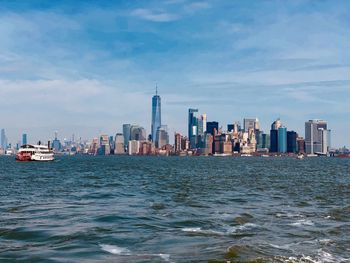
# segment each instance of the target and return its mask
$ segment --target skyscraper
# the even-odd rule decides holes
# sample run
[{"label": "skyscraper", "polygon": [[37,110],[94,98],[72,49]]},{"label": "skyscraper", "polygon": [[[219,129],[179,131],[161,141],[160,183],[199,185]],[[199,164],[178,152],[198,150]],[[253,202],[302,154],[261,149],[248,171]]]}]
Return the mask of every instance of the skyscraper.
[{"label": "skyscraper", "polygon": [[128,143],[130,139],[130,135],[131,125],[129,124],[123,124],[123,130],[124,142],[124,146],[127,147],[128,145]]},{"label": "skyscraper", "polygon": [[158,127],[157,131],[156,136],[155,144],[157,148],[161,148],[165,145],[169,143],[169,138],[167,130],[167,126],[165,125],[161,125],[163,126]]},{"label": "skyscraper", "polygon": [[250,130],[248,129],[259,130],[260,128],[259,120],[256,117],[255,119],[251,118],[244,118],[243,123],[244,127],[244,131],[247,132]]},{"label": "skyscraper", "polygon": [[119,133],[117,133],[115,137],[114,144],[115,142],[114,153],[115,154],[124,154],[125,152],[124,142],[124,138],[123,134]]},{"label": "skyscraper", "polygon": [[294,131],[287,131],[287,152],[290,153],[296,153],[297,151],[297,138],[298,136],[296,132]]},{"label": "skyscraper", "polygon": [[191,109],[190,107],[189,111],[188,122],[188,135],[190,142],[190,146],[191,148],[195,148],[197,146],[198,138],[197,139],[198,133],[198,109]]},{"label": "skyscraper", "polygon": [[2,129],[1,132],[1,137],[0,135],[1,142],[0,147],[5,150],[7,149],[7,143],[8,145],[7,138],[5,133],[5,129]]},{"label": "skyscraper", "polygon": [[156,138],[157,129],[161,126],[161,99],[157,91],[157,85],[156,87],[156,96],[155,94],[152,98],[152,116],[151,131],[152,141],[155,142]]},{"label": "skyscraper", "polygon": [[181,151],[182,150],[181,143],[181,139],[182,137],[180,133],[175,133],[175,145],[174,143],[175,147],[175,152],[177,152],[177,153]]},{"label": "skyscraper", "polygon": [[130,140],[142,141],[146,140],[146,131],[143,127],[136,125],[132,125],[130,129]]},{"label": "skyscraper", "polygon": [[328,143],[326,141],[330,142],[330,137],[326,139],[327,135],[324,134],[329,133],[329,136],[331,131],[327,130],[327,122],[323,120],[313,119],[315,120],[310,120],[306,122],[305,123],[305,148],[307,154],[324,153],[323,150],[327,148],[329,146],[324,146]]},{"label": "skyscraper", "polygon": [[25,134],[22,134],[22,145],[26,145],[27,143],[27,134],[23,133]]},{"label": "skyscraper", "polygon": [[275,153],[279,151],[278,144],[278,130],[282,125],[282,124],[279,118],[272,123],[270,133],[270,152],[274,152]]},{"label": "skyscraper", "polygon": [[278,152],[282,153],[286,153],[287,151],[287,128],[285,127],[279,127],[278,130]]},{"label": "skyscraper", "polygon": [[215,128],[217,133],[218,131],[218,129],[219,123],[215,121],[211,121],[213,122],[207,122],[207,133],[209,133],[214,136],[214,130]]}]

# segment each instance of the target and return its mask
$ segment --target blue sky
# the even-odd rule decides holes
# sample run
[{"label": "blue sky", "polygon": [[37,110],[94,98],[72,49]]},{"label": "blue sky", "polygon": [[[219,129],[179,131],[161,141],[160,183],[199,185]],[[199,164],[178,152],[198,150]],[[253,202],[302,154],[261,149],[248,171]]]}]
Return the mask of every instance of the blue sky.
[{"label": "blue sky", "polygon": [[208,114],[208,120],[217,120],[225,127],[228,122],[241,121],[245,117],[259,117],[264,130],[268,131],[271,123],[279,116],[288,129],[295,130],[304,136],[304,122],[314,117],[327,120],[333,133],[333,146],[349,145],[350,51],[350,1],[308,1],[304,0],[284,1],[188,1],[184,0],[138,1],[0,1],[0,127],[6,128],[10,140],[15,143],[19,140],[22,132],[28,132],[29,140],[48,139],[57,130],[61,138],[70,137],[73,132],[76,137],[91,138],[101,133],[114,134],[121,131],[122,123],[134,123],[142,125],[150,132],[151,100],[157,82],[162,100],[162,122],[168,125],[171,136],[175,130],[187,134],[187,111],[189,107],[199,108],[200,112]]}]

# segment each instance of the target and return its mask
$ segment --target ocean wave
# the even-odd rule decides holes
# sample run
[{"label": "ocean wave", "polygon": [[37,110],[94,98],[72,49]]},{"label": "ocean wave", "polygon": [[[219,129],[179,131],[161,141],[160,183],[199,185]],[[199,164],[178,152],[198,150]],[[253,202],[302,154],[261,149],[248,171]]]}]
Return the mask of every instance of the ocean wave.
[{"label": "ocean wave", "polygon": [[163,260],[167,262],[170,262],[170,255],[168,254],[158,253],[160,254],[145,254],[131,253],[131,251],[129,249],[121,247],[114,245],[104,244],[100,244],[100,246],[102,250],[115,255],[128,256],[147,257],[159,257]]},{"label": "ocean wave", "polygon": [[115,245],[104,244],[100,244],[101,249],[112,254],[121,255],[131,255],[131,252],[127,248],[119,247]]},{"label": "ocean wave", "polygon": [[259,226],[253,223],[246,223],[246,224],[238,226],[228,226],[224,227],[221,231],[217,230],[207,229],[203,229],[200,227],[190,227],[182,228],[181,231],[191,233],[195,233],[207,235],[223,235],[221,236],[227,235],[231,235],[235,233],[250,230]]},{"label": "ocean wave", "polygon": [[283,257],[279,256],[275,257],[275,262],[296,263],[333,263],[346,262],[350,262],[350,258],[345,258],[333,255],[331,253],[324,251],[321,249],[319,249],[317,255],[312,256],[304,255],[299,256]]},{"label": "ocean wave", "polygon": [[290,224],[290,225],[299,227],[302,226],[313,226],[314,224],[311,220],[303,219],[299,219],[301,220],[297,220],[296,222]]},{"label": "ocean wave", "polygon": [[298,213],[292,214],[294,213],[277,213],[276,216],[278,218],[300,218],[304,216]]},{"label": "ocean wave", "polygon": [[182,228],[181,231],[185,232],[194,233],[207,234],[211,235],[209,234],[220,235],[225,235],[225,233],[223,232],[212,230],[205,230],[200,227],[189,227],[187,228]]}]

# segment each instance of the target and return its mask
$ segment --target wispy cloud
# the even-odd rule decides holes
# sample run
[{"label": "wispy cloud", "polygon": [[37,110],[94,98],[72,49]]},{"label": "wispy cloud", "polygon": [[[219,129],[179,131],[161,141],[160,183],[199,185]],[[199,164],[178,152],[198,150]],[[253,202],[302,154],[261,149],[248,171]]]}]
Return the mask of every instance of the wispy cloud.
[{"label": "wispy cloud", "polygon": [[184,7],[185,11],[190,12],[192,13],[200,10],[208,9],[212,6],[207,2],[191,2],[193,3],[186,4]]},{"label": "wispy cloud", "polygon": [[154,22],[169,22],[174,21],[179,19],[179,16],[175,14],[167,13],[169,12],[158,11],[154,11],[150,9],[146,9],[142,8],[140,9],[136,9],[131,12],[131,15],[138,18]]}]

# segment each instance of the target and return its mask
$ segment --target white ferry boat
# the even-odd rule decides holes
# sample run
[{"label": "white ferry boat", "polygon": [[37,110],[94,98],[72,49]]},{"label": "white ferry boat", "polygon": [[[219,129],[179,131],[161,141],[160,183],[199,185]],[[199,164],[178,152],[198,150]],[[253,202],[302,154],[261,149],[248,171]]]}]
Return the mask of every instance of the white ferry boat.
[{"label": "white ferry boat", "polygon": [[52,161],[54,160],[54,156],[53,151],[48,148],[48,146],[42,145],[33,145],[27,144],[22,146],[21,146],[16,155],[16,160],[21,161]]}]

